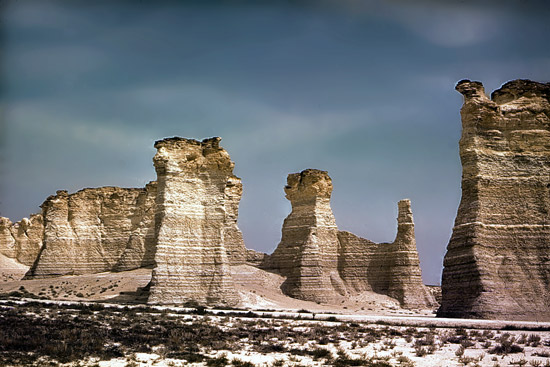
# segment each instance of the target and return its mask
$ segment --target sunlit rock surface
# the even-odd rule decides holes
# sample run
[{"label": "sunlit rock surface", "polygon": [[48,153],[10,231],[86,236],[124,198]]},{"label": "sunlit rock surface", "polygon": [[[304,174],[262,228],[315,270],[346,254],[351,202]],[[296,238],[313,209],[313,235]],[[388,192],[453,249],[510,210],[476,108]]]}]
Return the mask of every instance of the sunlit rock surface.
[{"label": "sunlit rock surface", "polygon": [[29,266],[33,265],[42,247],[44,227],[43,224],[43,218],[41,214],[34,214],[27,218],[23,218],[20,222],[12,223],[8,218],[0,217],[0,253],[5,256],[13,259],[24,265]]},{"label": "sunlit rock surface", "polygon": [[139,267],[152,265],[154,250],[154,202],[156,195],[156,183],[150,183],[143,189],[130,189],[114,187],[88,188],[69,195],[66,191],[58,191],[56,195],[52,195],[42,204],[43,232],[43,243],[42,248],[34,264],[27,274],[27,278],[55,276],[71,274],[83,274],[134,269]]},{"label": "sunlit rock surface", "polygon": [[437,315],[447,317],[470,317],[545,320],[550,320],[550,89],[550,85],[526,80],[517,80],[506,83],[488,98],[481,83],[463,80],[455,87],[465,97],[462,109],[462,137],[460,141],[460,155],[463,169],[462,180],[462,198],[445,258],[442,282],[442,305]]},{"label": "sunlit rock surface", "polygon": [[[154,160],[158,181],[158,190],[155,221],[156,254],[149,299],[149,303],[180,303],[191,301],[208,304],[225,304],[230,305],[238,303],[238,296],[231,277],[230,260],[225,243],[226,232],[229,228],[228,238],[235,237],[236,223],[232,223],[240,193],[240,181],[233,176],[233,163],[225,150],[219,146],[220,138],[205,139],[201,142],[196,140],[180,138],[170,138],[155,142],[157,150]],[[235,254],[245,254],[244,245],[242,250],[231,251],[231,258]],[[235,249],[234,243],[241,241],[232,239],[231,249]],[[231,223],[227,223],[230,216]]]}]

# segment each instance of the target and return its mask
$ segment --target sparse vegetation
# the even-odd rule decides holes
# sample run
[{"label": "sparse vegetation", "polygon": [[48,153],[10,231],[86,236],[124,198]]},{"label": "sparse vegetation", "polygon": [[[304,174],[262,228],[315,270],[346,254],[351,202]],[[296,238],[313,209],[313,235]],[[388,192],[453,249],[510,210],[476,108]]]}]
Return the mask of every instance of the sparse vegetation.
[{"label": "sparse vegetation", "polygon": [[[250,354],[274,355],[271,363],[261,366],[308,366],[312,364],[336,366],[414,367],[416,359],[448,352],[451,346],[451,365],[478,366],[515,366],[550,367],[550,354],[543,347],[549,341],[539,333],[499,332],[485,330],[439,329],[428,327],[406,327],[345,321],[331,322],[313,320],[309,317],[279,319],[263,317],[259,312],[228,310],[217,316],[208,308],[194,303],[185,309],[172,310],[147,306],[107,306],[95,303],[78,303],[67,305],[34,301],[23,303],[4,301],[0,306],[0,366],[47,365],[53,366],[62,363],[77,363],[88,366],[114,358],[127,358],[127,365],[140,365],[136,353],[153,353],[164,359],[172,359],[181,362],[169,362],[175,365],[198,363],[208,366],[254,367],[246,356]],[[486,353],[492,354],[491,358],[485,358]]]}]

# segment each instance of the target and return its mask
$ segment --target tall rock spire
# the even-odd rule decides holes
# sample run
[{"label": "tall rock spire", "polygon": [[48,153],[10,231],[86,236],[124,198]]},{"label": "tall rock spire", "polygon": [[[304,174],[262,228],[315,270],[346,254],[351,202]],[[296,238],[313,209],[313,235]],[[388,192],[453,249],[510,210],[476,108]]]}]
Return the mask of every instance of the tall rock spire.
[{"label": "tall rock spire", "polygon": [[485,94],[481,83],[464,80],[458,83],[455,89],[464,95],[464,104],[461,110],[462,120],[462,136],[460,142],[460,155],[462,163],[462,196],[451,238],[445,255],[442,282],[442,304],[437,315],[447,317],[472,317],[540,320],[550,318],[550,188],[550,85],[526,80],[517,80],[506,83],[488,98]]},{"label": "tall rock spire", "polygon": [[188,301],[195,301],[201,303],[234,305],[239,301],[231,275],[229,257],[226,250],[225,239],[228,215],[234,215],[235,200],[228,200],[228,181],[234,188],[238,183],[233,175],[234,164],[225,150],[219,146],[220,138],[205,139],[201,142],[193,139],[169,138],[154,143],[157,150],[154,161],[158,182],[155,223],[156,253],[149,298],[149,303],[182,303]]}]

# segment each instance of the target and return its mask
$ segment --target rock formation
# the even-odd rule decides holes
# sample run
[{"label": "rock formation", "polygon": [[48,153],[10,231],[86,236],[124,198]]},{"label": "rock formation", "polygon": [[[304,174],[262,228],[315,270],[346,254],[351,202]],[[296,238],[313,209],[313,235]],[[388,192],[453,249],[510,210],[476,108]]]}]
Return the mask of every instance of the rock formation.
[{"label": "rock formation", "polygon": [[524,80],[515,80],[505,84],[488,98],[481,83],[464,80],[457,84],[456,89],[465,96],[462,111],[462,137],[460,141],[460,155],[462,163],[462,196],[453,231],[446,253],[442,281],[442,302],[438,316],[547,320],[550,318],[550,85]]},{"label": "rock formation", "polygon": [[281,242],[272,256],[245,249],[242,234],[237,225],[239,203],[242,195],[241,179],[233,175],[234,164],[225,150],[219,146],[220,137],[200,141],[175,137],[155,142],[157,153],[153,159],[158,181],[141,188],[102,187],[85,189],[72,194],[62,190],[49,197],[41,206],[42,212],[13,225],[7,218],[0,218],[0,254],[7,265],[13,259],[31,267],[25,277],[31,278],[128,270],[152,265],[153,272],[147,301],[151,303],[180,304],[189,301],[212,305],[236,305],[239,299],[233,280],[231,266],[247,264],[275,269],[287,278],[282,287],[285,293],[294,297],[317,302],[333,302],[349,295],[367,291],[375,291],[398,299],[405,308],[425,308],[434,302],[422,284],[409,200],[399,202],[398,235],[393,244],[378,244],[338,230],[330,205],[332,182],[326,171],[311,170],[289,175],[285,192],[292,205],[292,212],[284,221]]},{"label": "rock formation", "polygon": [[422,281],[420,264],[417,250],[414,229],[414,224],[410,200],[405,199],[398,202],[398,229],[396,239],[389,247],[388,255],[389,261],[389,278],[387,295],[400,300],[401,304],[411,308],[421,308],[427,305],[434,305],[434,300],[430,291],[423,285]]},{"label": "rock formation", "polygon": [[9,258],[15,259],[20,263],[29,266],[33,265],[42,247],[43,235],[43,222],[41,214],[33,214],[28,218],[24,218],[20,221],[16,223],[12,223],[8,218],[0,217],[0,253]]},{"label": "rock formation", "polygon": [[225,190],[225,207],[226,213],[225,218],[224,239],[224,243],[228,258],[231,265],[237,265],[244,264],[247,258],[246,248],[244,244],[242,233],[237,225],[239,204],[242,196],[242,186],[241,179],[235,176],[232,176],[228,178]]},{"label": "rock formation", "polygon": [[[27,278],[128,270],[153,265],[158,237],[165,243],[169,242],[164,231],[171,226],[175,228],[181,226],[189,229],[178,241],[189,242],[205,240],[207,244],[201,253],[223,249],[224,253],[205,257],[205,269],[210,267],[209,261],[220,264],[222,279],[226,279],[224,274],[227,265],[237,265],[246,263],[247,254],[242,235],[237,225],[239,203],[242,195],[242,181],[231,173],[233,165],[227,153],[217,145],[219,138],[211,139],[201,143],[191,140],[175,138],[156,143],[161,152],[154,158],[163,186],[157,199],[157,183],[153,182],[142,188],[130,188],[106,187],[85,189],[72,194],[62,190],[49,197],[41,206],[42,212],[14,224],[7,218],[0,217],[0,254],[31,267],[27,274]],[[167,157],[167,164],[163,163],[162,153],[168,150],[171,142],[174,147],[187,146],[173,157]],[[196,214],[199,219],[195,222],[200,228],[191,228],[190,218]],[[169,201],[179,197],[186,198],[184,202],[175,204]],[[211,274],[206,269],[201,276],[205,279]],[[179,216],[179,209],[182,213],[186,212],[190,217]],[[155,236],[156,227],[160,229],[160,236]],[[205,213],[192,213],[199,208]],[[210,293],[218,292],[213,285]],[[160,221],[155,227],[156,217]]]},{"label": "rock formation", "polygon": [[[228,218],[235,217],[237,199],[240,195],[239,181],[232,174],[234,164],[225,150],[219,146],[220,138],[205,139],[201,142],[191,139],[169,138],[155,142],[157,153],[153,158],[158,180],[158,191],[155,221],[155,237],[157,246],[149,299],[149,303],[182,303],[188,301],[211,304],[237,304],[238,298],[231,276],[230,262],[225,243],[226,232],[229,227],[228,237],[233,236],[237,227],[233,220],[228,225]],[[231,253],[241,253],[240,249]]]},{"label": "rock formation", "polygon": [[46,199],[42,206],[42,213],[39,217],[43,218],[43,245],[37,260],[29,271],[27,277],[43,277],[73,274],[81,274],[127,270],[152,265],[154,250],[153,236],[154,202],[156,195],[156,183],[150,183],[143,189],[128,189],[113,187],[108,187],[85,189],[69,195],[66,191],[60,191]]},{"label": "rock formation", "polygon": [[372,291],[388,295],[399,300],[403,307],[414,308],[427,308],[434,305],[433,297],[422,283],[419,263],[414,234],[414,227],[409,199],[399,202],[398,233],[395,241],[390,244],[377,244],[344,231],[338,231],[330,205],[332,186],[331,180],[326,171],[308,169],[300,173],[290,174],[285,188],[286,196],[292,203],[292,213],[284,220],[281,243],[263,266],[277,270],[287,278],[282,287],[283,292],[293,297],[318,302],[333,302],[339,297],[366,291]]},{"label": "rock formation", "polygon": [[271,257],[275,267],[287,278],[282,287],[283,292],[292,297],[315,302],[329,302],[334,301],[337,294],[344,295],[345,291],[343,284],[338,272],[338,229],[330,205],[330,199],[332,191],[332,182],[326,171],[309,169],[298,173],[290,174],[287,179],[287,184],[285,188],[286,198],[291,202],[292,211],[284,221],[281,241]]}]

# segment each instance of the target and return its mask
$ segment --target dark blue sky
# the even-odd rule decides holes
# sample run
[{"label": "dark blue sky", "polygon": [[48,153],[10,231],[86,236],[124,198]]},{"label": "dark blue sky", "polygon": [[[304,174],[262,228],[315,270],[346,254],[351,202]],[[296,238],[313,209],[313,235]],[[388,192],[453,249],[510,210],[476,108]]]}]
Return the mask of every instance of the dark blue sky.
[{"label": "dark blue sky", "polygon": [[138,187],[155,178],[152,162],[154,141],[171,135],[198,139],[220,135],[245,185],[239,221],[247,247],[271,253],[278,243],[283,219],[291,209],[282,192],[287,174],[309,168],[327,169],[334,182],[332,205],[339,227],[378,242],[392,242],[396,232],[397,200],[411,198],[424,279],[429,284],[438,284],[444,255],[460,197],[460,165],[458,153],[461,97],[453,87],[463,77],[482,81],[488,93],[510,79],[523,78],[550,81],[550,5],[544,1],[195,1],[92,1],[4,0],[0,6],[1,53],[0,128],[0,215],[16,220],[39,210],[38,205],[57,190],[111,185]]}]

